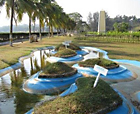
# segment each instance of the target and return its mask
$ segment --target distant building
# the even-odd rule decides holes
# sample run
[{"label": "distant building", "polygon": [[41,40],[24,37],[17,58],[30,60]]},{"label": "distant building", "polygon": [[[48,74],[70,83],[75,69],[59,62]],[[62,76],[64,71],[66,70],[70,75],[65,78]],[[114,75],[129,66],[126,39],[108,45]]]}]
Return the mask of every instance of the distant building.
[{"label": "distant building", "polygon": [[98,33],[105,33],[106,31],[106,24],[105,15],[105,11],[100,11],[98,25]]}]

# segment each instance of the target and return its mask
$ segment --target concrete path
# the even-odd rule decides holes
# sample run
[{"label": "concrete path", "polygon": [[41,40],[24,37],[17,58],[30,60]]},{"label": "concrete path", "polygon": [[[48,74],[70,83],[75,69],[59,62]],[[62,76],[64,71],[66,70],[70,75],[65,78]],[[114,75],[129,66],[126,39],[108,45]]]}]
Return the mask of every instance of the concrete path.
[{"label": "concrete path", "polygon": [[[136,74],[138,77],[134,80],[127,82],[118,82],[120,83],[111,84],[112,87],[117,89],[118,90],[131,102],[137,107],[139,106],[137,106],[132,102],[136,100],[134,97],[134,93],[138,92],[139,90],[140,92],[140,68],[132,65],[130,65],[126,64],[128,65],[124,64],[123,65]],[[140,112],[140,109],[138,109],[139,110]]]},{"label": "concrete path", "polygon": [[[23,39],[21,40],[17,40],[13,41],[13,44],[15,44],[24,43],[22,42],[29,40],[27,39]],[[0,46],[5,45],[9,45],[9,41],[5,41],[7,42],[0,42]]]}]

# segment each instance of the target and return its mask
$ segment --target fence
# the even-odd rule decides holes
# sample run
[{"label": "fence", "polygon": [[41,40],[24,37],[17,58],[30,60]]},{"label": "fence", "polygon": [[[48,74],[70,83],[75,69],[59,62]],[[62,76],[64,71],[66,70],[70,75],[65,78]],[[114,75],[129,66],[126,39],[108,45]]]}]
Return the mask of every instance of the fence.
[{"label": "fence", "polygon": [[[20,40],[25,39],[29,39],[29,33],[13,33],[13,40]],[[9,33],[0,33],[0,42],[9,41]],[[38,38],[39,36],[39,32],[34,32],[36,33],[32,33],[32,35],[37,35]],[[41,33],[42,36],[46,36],[49,34],[45,32],[46,33]],[[58,33],[56,32],[52,33],[55,35]]]}]

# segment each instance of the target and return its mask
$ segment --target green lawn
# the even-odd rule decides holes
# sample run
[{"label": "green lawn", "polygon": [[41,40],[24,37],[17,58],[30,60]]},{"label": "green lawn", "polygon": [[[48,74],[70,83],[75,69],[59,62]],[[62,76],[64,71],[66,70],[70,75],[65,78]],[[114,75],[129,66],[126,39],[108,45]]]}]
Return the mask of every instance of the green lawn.
[{"label": "green lawn", "polygon": [[43,38],[43,40],[38,42],[30,43],[28,42],[30,41],[26,41],[20,44],[14,44],[14,47],[10,47],[9,45],[0,46],[0,69],[4,68],[16,63],[17,62],[18,62],[19,57],[20,57],[30,54],[32,50],[33,50],[37,48],[44,47],[48,46],[57,45],[66,40],[71,40],[71,37],[64,37],[60,36],[62,37],[45,38]]},{"label": "green lawn", "polygon": [[75,44],[77,42],[78,44],[82,46],[82,45],[85,46],[91,46],[99,48],[104,50],[107,51],[110,58],[115,59],[113,58],[120,59],[127,59],[136,60],[140,61],[140,44],[129,43],[125,43],[115,42],[116,43],[110,42],[112,43],[108,42],[95,41],[81,40],[75,40]]},{"label": "green lawn", "polygon": [[67,37],[61,36],[57,37],[58,36],[51,38],[43,38],[43,40],[38,42],[30,43],[28,42],[30,41],[26,41],[23,43],[19,44],[15,44],[14,47],[10,47],[9,45],[0,46],[0,69],[4,68],[13,64],[17,62],[18,62],[18,58],[22,56],[30,54],[30,52],[34,49],[41,47],[50,46],[54,45],[55,46],[59,44],[64,41],[69,40],[71,40],[78,45],[83,46],[91,46],[99,48],[107,51],[110,58],[125,59],[139,60],[140,62],[140,44],[126,43],[112,43],[97,41],[79,40],[74,39],[74,37]]}]

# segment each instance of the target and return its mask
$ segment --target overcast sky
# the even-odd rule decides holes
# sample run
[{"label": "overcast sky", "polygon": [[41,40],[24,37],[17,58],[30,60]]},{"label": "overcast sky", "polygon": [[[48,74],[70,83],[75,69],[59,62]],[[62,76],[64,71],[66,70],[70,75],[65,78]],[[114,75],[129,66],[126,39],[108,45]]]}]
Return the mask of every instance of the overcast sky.
[{"label": "overcast sky", "polygon": [[[108,14],[111,17],[115,17],[117,15],[123,15],[130,16],[134,15],[138,18],[140,18],[140,0],[56,0],[57,3],[63,8],[66,13],[78,12],[79,13],[83,16],[83,20],[86,21],[87,21],[87,17],[90,11],[92,13],[96,12],[99,12],[101,10],[105,10]],[[0,14],[0,26],[9,25],[10,21],[6,17],[5,9],[3,8],[2,7],[2,12]],[[23,21],[23,22],[19,24],[28,24],[28,16],[24,16]]]}]

